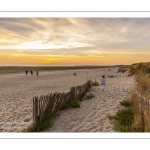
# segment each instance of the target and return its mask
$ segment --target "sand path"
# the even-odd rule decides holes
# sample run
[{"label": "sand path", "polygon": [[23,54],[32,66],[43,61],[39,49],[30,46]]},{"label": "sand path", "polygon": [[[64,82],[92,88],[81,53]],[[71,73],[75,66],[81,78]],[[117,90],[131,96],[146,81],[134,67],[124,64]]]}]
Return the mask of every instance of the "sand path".
[{"label": "sand path", "polygon": [[[113,128],[113,126],[114,122],[110,120],[106,117],[108,114],[113,114],[123,107],[120,105],[120,101],[127,99],[134,86],[134,81],[133,77],[129,77],[128,78],[127,73],[121,74],[123,73],[116,73],[116,70],[113,70],[109,71],[106,69],[102,72],[105,74],[112,74],[118,76],[115,78],[107,78],[107,82],[106,86],[102,85],[96,87],[92,87],[92,89],[88,92],[86,94],[83,98],[81,103],[81,107],[79,108],[62,111],[61,114],[52,127],[48,130],[45,131],[47,132],[116,132]],[[95,96],[91,99],[87,99],[86,96],[88,95],[91,94]]]},{"label": "sand path", "polygon": [[[107,84],[105,87],[100,86],[96,87],[92,87],[91,91],[89,93],[95,94],[95,97],[89,100],[84,99],[81,103],[81,108],[63,111],[59,117],[56,121],[53,127],[49,129],[49,132],[98,132],[102,131],[106,132],[113,131],[110,121],[106,118],[106,114],[114,112],[120,108],[119,102],[127,97],[129,93],[132,89],[134,84],[134,81],[132,77],[128,77],[126,73],[115,73],[118,71],[115,69],[110,70],[106,69],[84,69],[82,70],[69,70],[63,71],[43,72],[39,72],[39,77],[29,75],[25,77],[25,74],[5,75],[0,75],[0,132],[15,132],[19,130],[27,127],[32,121],[32,106],[33,108],[32,101],[33,96],[38,96],[50,93],[51,92],[60,91],[65,92],[69,91],[72,86],[80,85],[85,83],[89,79],[95,80],[95,79],[99,80],[102,74],[109,75],[116,75],[116,78],[107,78]],[[77,77],[72,75],[74,71],[77,73]],[[102,92],[103,87],[105,92]]]}]

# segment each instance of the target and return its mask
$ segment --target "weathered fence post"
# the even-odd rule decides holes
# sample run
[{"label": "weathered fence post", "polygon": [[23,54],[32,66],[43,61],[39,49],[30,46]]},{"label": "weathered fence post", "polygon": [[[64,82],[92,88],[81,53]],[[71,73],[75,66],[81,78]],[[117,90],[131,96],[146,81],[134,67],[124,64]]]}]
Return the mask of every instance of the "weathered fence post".
[{"label": "weathered fence post", "polygon": [[35,125],[35,97],[33,97],[33,122]]},{"label": "weathered fence post", "polygon": [[36,126],[38,123],[38,97],[33,97],[33,122]]}]

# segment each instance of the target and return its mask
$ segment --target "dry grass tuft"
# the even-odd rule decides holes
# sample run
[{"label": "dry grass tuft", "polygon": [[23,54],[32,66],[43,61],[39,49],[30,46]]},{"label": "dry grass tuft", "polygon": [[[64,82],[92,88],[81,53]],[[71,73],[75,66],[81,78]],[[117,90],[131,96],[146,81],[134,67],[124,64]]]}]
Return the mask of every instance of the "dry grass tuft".
[{"label": "dry grass tuft", "polygon": [[134,114],[134,119],[131,127],[133,132],[143,132],[143,128],[142,117],[140,110],[138,99],[136,92],[133,92],[131,95],[131,99],[130,100],[132,104],[130,107],[131,111],[132,110]]},{"label": "dry grass tuft", "polygon": [[138,92],[139,92],[143,95],[148,98],[150,98],[150,78],[143,74],[144,73],[139,73],[139,74],[135,76],[136,80],[138,83],[136,88]]},{"label": "dry grass tuft", "polygon": [[150,88],[150,80],[144,75],[138,75],[137,77],[138,81],[137,79],[138,83],[137,87],[139,91],[143,93],[145,91],[149,88]]},{"label": "dry grass tuft", "polygon": [[127,66],[120,66],[118,70],[118,72],[122,72],[123,73],[127,71],[130,71],[130,65],[125,65]]}]

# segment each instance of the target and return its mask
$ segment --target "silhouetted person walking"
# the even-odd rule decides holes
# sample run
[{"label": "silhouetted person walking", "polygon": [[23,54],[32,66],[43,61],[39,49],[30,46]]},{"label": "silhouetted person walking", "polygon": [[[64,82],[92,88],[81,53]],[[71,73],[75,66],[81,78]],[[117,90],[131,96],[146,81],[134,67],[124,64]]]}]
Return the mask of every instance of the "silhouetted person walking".
[{"label": "silhouetted person walking", "polygon": [[26,77],[28,74],[28,70],[26,70]]}]

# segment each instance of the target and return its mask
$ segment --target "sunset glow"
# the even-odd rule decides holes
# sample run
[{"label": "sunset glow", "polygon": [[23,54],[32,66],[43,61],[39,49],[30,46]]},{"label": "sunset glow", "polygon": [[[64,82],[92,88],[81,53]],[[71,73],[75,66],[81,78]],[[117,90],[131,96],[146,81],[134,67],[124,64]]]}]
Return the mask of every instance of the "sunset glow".
[{"label": "sunset glow", "polygon": [[35,18],[0,18],[0,64],[1,66],[6,65],[97,65],[130,64],[138,62],[145,62],[149,61],[150,55],[150,18]]}]

